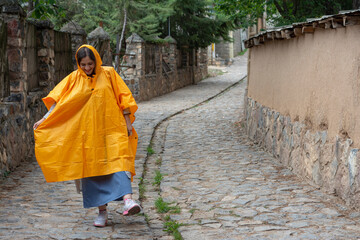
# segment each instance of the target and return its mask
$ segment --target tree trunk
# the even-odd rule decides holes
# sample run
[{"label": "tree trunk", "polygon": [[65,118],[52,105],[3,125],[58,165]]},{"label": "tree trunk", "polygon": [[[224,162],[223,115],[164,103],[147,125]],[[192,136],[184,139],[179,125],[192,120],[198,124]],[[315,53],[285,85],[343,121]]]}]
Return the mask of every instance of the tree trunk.
[{"label": "tree trunk", "polygon": [[353,9],[359,9],[360,7],[360,0],[353,0]]},{"label": "tree trunk", "polygon": [[192,66],[193,64],[192,68],[192,72],[193,76],[192,77],[193,79],[192,84],[195,84],[196,82],[195,76],[196,76],[195,72],[196,68],[195,63],[196,59],[195,55],[196,53],[195,49],[192,49],[192,64],[193,62]]},{"label": "tree trunk", "polygon": [[29,0],[28,3],[27,13],[27,17],[30,17],[34,9],[34,5],[33,0]]},{"label": "tree trunk", "polygon": [[125,7],[124,9],[124,13],[123,28],[121,34],[120,39],[117,44],[116,49],[116,54],[117,54],[115,58],[115,68],[117,71],[118,73],[120,70],[120,55],[122,44],[122,42],[124,38],[125,29],[127,24],[127,11]]},{"label": "tree trunk", "polygon": [[115,54],[116,52],[115,58],[115,62],[114,67],[117,72],[118,70],[119,54],[119,45],[120,37],[118,33],[116,36],[116,49]]}]

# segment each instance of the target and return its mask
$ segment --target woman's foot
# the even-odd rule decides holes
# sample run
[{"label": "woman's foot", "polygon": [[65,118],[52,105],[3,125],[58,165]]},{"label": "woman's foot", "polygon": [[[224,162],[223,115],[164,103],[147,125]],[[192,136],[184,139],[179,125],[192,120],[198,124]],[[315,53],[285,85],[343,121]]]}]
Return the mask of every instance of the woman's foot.
[{"label": "woman's foot", "polygon": [[135,202],[134,200],[130,199],[125,199],[124,202],[124,210],[123,214],[124,216],[128,216],[136,214],[140,212],[141,210],[141,209],[140,205]]},{"label": "woman's foot", "polygon": [[108,215],[106,208],[105,210],[99,210],[99,213],[97,217],[94,222],[94,226],[99,227],[105,227],[107,223]]}]

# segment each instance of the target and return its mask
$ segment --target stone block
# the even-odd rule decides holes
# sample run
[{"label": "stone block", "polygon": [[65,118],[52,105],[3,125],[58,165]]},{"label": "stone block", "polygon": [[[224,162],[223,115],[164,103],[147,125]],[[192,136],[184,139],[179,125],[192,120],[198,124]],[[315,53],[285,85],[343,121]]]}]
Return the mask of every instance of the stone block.
[{"label": "stone block", "polygon": [[54,31],[51,29],[46,29],[42,31],[42,46],[44,46],[46,48],[51,49],[49,48],[54,48]]},{"label": "stone block", "polygon": [[15,123],[16,121],[17,126],[21,127],[22,126],[24,121],[24,117],[23,116],[19,116],[15,118]]},{"label": "stone block", "polygon": [[39,81],[39,86],[41,87],[45,87],[49,86],[49,82],[47,81]]},{"label": "stone block", "polygon": [[8,60],[9,70],[15,72],[21,72],[22,68],[21,69],[22,61],[22,54],[20,49],[8,49],[7,53],[8,55]]},{"label": "stone block", "polygon": [[55,57],[55,53],[53,49],[49,49],[49,56],[50,58],[54,58]]},{"label": "stone block", "polygon": [[11,93],[10,96],[9,96],[5,98],[5,102],[21,102],[24,98],[22,93]]},{"label": "stone block", "polygon": [[320,170],[320,162],[318,161],[316,161],[313,166],[312,169],[312,180],[313,180],[315,184],[320,185],[318,186],[322,185],[322,178]]},{"label": "stone block", "polygon": [[40,74],[39,72],[39,77],[40,81],[47,81],[51,79],[51,76],[49,72],[41,72]]},{"label": "stone block", "polygon": [[28,71],[28,67],[27,62],[28,62],[26,57],[24,57],[23,60],[22,69],[24,73],[27,73]]},{"label": "stone block", "polygon": [[349,155],[348,159],[349,177],[349,181],[350,187],[354,184],[356,175],[358,175],[358,163],[357,165],[358,159],[358,149],[351,149]]},{"label": "stone block", "polygon": [[13,92],[24,92],[24,82],[20,80],[16,80],[18,81],[10,81],[10,91]]},{"label": "stone block", "polygon": [[50,66],[47,64],[40,64],[39,69],[39,71],[44,72],[48,72],[50,70]]},{"label": "stone block", "polygon": [[17,48],[22,46],[22,39],[18,37],[9,37],[8,36],[7,41],[8,46],[13,47],[17,47]]},{"label": "stone block", "polygon": [[50,64],[50,58],[48,57],[39,57],[38,60],[40,64],[45,63],[46,64]]},{"label": "stone block", "polygon": [[21,23],[19,19],[15,18],[11,19],[12,20],[7,21],[7,36],[9,37],[16,38],[20,38],[21,36],[20,25]]},{"label": "stone block", "polygon": [[40,57],[47,57],[48,55],[48,49],[44,48],[43,48],[39,50],[38,49],[37,55]]}]

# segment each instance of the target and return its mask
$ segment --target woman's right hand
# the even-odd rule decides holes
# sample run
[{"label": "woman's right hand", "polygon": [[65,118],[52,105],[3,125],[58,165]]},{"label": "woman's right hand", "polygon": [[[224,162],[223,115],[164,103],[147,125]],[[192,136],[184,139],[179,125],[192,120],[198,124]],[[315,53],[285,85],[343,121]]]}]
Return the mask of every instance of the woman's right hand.
[{"label": "woman's right hand", "polygon": [[33,127],[34,131],[44,120],[45,122],[45,118],[43,118],[41,119],[34,124]]}]

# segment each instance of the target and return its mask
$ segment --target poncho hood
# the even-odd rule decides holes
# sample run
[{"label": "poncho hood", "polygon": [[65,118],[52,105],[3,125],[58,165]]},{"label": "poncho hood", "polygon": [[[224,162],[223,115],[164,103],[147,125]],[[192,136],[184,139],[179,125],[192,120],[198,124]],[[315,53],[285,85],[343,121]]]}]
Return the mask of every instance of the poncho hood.
[{"label": "poncho hood", "polygon": [[[98,52],[93,46],[84,44],[85,45],[80,46],[76,53],[75,58],[77,61],[77,56],[80,49],[85,47],[89,49],[94,53],[95,59],[95,72],[94,77],[98,76],[100,73],[102,69],[101,67],[102,65],[102,60],[99,53]],[[76,60],[78,69],[80,71],[82,75],[87,76],[83,69],[82,70],[79,64]]]}]

